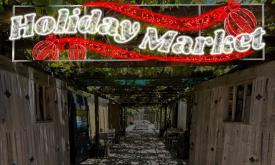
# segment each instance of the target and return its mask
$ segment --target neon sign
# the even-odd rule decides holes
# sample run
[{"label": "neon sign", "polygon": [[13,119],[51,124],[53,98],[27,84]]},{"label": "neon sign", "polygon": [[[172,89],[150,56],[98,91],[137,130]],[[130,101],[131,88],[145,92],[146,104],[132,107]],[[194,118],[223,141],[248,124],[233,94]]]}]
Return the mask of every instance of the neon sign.
[{"label": "neon sign", "polygon": [[[93,2],[82,5],[84,6],[105,8],[132,18],[136,21],[132,21],[128,19],[120,20],[114,17],[103,17],[103,11],[100,9],[93,9],[89,11],[89,14],[81,15],[81,8],[74,8],[72,12],[65,8],[59,9],[57,18],[50,16],[43,16],[37,19],[36,13],[30,13],[23,16],[13,16],[11,19],[11,29],[10,40],[17,40],[32,37],[36,35],[42,36],[46,36],[46,39],[37,43],[33,48],[32,55],[35,60],[59,60],[59,52],[66,51],[65,44],[70,45],[67,51],[69,60],[85,60],[87,50],[99,53],[113,58],[137,60],[156,60],[189,63],[206,63],[223,62],[242,58],[247,56],[258,50],[264,49],[265,45],[263,41],[264,29],[256,26],[256,18],[252,12],[243,8],[237,3],[233,2],[197,16],[185,18],[179,18],[152,12],[146,9],[122,3],[108,2]],[[169,29],[164,34],[159,35],[158,29],[152,26],[148,26],[142,40],[137,46],[138,49],[145,50],[156,51],[165,55],[155,55],[143,54],[136,51],[127,50],[118,45],[127,43],[137,38],[141,31],[141,25],[140,21]],[[193,38],[187,35],[183,35],[179,32],[196,31],[208,28],[219,23],[224,23],[224,29],[218,29],[214,31],[214,36],[200,36]],[[109,44],[80,37],[59,37],[56,35],[76,35],[74,34],[111,36],[116,44]],[[206,48],[210,50],[208,55],[205,50]]]}]

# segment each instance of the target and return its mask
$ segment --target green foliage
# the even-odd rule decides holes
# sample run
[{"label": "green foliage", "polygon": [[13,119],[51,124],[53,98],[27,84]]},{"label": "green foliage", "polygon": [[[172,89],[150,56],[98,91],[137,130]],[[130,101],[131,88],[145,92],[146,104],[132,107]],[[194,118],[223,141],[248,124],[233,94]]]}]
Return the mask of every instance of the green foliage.
[{"label": "green foliage", "polygon": [[0,0],[0,12],[1,14],[4,10],[4,6],[3,8],[4,3],[3,5],[3,0]]},{"label": "green foliage", "polygon": [[220,66],[197,66],[194,71],[207,72],[211,73],[212,72],[214,76],[219,76],[226,73],[235,67],[237,66],[231,65],[222,65]]},{"label": "green foliage", "polygon": [[33,0],[34,4],[37,5],[42,6],[40,5],[46,6],[50,4],[49,1],[50,0]]},{"label": "green foliage", "polygon": [[[269,23],[267,26],[267,30],[270,32],[275,32],[275,22],[273,23]],[[274,2],[275,4],[275,0],[274,0]]]}]

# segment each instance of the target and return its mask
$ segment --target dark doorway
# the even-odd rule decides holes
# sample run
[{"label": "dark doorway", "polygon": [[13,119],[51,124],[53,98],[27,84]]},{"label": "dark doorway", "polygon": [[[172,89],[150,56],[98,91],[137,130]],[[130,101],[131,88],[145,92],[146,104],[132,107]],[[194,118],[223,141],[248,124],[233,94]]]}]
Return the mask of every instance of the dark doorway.
[{"label": "dark doorway", "polygon": [[88,108],[87,99],[84,97],[79,95],[73,94],[70,92],[68,96],[69,108],[69,124],[70,144],[70,159],[71,165],[77,165],[81,163],[81,162],[89,157],[90,142],[89,138],[88,119]]}]

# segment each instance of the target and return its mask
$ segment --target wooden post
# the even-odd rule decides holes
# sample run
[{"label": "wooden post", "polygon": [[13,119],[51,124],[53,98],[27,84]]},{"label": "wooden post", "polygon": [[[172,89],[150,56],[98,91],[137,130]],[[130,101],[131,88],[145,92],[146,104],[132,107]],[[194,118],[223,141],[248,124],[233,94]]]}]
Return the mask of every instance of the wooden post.
[{"label": "wooden post", "polygon": [[173,124],[174,128],[177,128],[178,126],[178,118],[179,104],[178,106],[179,102],[177,102],[175,107],[174,116],[174,126]]},{"label": "wooden post", "polygon": [[164,121],[164,130],[167,130],[167,104],[165,107]]},{"label": "wooden post", "polygon": [[124,137],[126,129],[125,124],[126,126],[125,119],[125,108],[121,108],[120,118],[121,132]]},{"label": "wooden post", "polygon": [[123,123],[124,125],[123,130],[123,134],[126,135],[127,119],[126,110],[124,107],[123,112],[123,118],[124,122]]},{"label": "wooden post", "polygon": [[159,130],[163,129],[162,128],[162,108],[160,108],[159,111],[159,119],[160,117],[159,122]]},{"label": "wooden post", "polygon": [[95,106],[95,130],[96,132],[95,137],[95,141],[96,145],[99,145],[99,111],[98,113],[99,109],[98,96],[96,95],[94,96]]}]

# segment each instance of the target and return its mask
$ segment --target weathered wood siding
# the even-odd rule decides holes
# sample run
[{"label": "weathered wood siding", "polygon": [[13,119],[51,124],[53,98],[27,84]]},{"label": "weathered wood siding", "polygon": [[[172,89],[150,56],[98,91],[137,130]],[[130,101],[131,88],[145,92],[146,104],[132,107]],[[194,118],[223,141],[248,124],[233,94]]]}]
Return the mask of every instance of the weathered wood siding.
[{"label": "weathered wood siding", "polygon": [[[203,83],[198,86],[195,91],[192,112],[191,139],[191,150],[190,161],[191,165],[271,165],[275,164],[275,62],[271,62],[220,77]],[[229,87],[246,81],[252,81],[252,91],[249,121],[248,123],[240,122],[231,122],[225,121],[224,115],[228,108]]]},{"label": "weathered wood siding", "polygon": [[[68,132],[67,99],[67,92],[62,87],[63,85],[61,81],[53,79],[48,76],[21,65],[9,63],[3,59],[1,59],[0,63],[11,66],[7,67],[0,64],[0,165],[31,165],[69,165],[69,147]],[[45,97],[47,103],[46,107],[51,109],[52,117],[51,121],[43,122],[37,122],[35,115],[35,105],[34,84],[36,83],[42,83],[48,90]]]}]

